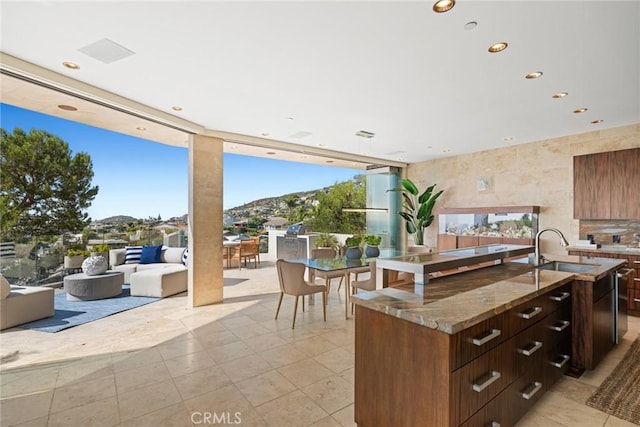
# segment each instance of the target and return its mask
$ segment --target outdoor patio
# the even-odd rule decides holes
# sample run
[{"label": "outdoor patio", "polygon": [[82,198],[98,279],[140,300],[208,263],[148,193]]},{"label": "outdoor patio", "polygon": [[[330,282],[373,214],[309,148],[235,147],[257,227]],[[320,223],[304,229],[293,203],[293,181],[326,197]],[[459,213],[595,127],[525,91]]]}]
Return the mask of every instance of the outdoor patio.
[{"label": "outdoor patio", "polygon": [[[279,319],[274,320],[279,290],[274,263],[263,261],[259,269],[225,270],[224,304],[188,309],[186,296],[182,294],[53,334],[19,329],[4,330],[0,335],[2,358],[0,424],[38,426],[51,425],[122,426],[161,425],[187,426],[217,422],[253,426],[353,426],[353,362],[354,318],[344,319],[344,292],[337,293],[337,280],[329,298],[326,323],[322,321],[322,305],[318,303],[297,314],[296,330],[291,330],[294,297],[285,296]],[[587,406],[583,403],[616,365],[640,330],[639,318],[630,318],[630,329],[622,344],[609,354],[596,371],[586,373],[578,380],[564,377],[518,425],[523,426],[545,425],[618,426],[631,425]]]}]

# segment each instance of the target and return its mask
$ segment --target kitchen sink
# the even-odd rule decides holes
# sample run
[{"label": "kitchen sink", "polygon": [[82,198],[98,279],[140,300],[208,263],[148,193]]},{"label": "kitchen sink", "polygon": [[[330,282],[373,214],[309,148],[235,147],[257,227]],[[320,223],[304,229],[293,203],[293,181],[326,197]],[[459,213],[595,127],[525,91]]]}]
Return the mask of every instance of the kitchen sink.
[{"label": "kitchen sink", "polygon": [[564,272],[583,273],[593,270],[597,265],[591,264],[583,264],[563,262],[558,261],[554,261],[541,265],[537,267],[541,269],[560,271]]}]

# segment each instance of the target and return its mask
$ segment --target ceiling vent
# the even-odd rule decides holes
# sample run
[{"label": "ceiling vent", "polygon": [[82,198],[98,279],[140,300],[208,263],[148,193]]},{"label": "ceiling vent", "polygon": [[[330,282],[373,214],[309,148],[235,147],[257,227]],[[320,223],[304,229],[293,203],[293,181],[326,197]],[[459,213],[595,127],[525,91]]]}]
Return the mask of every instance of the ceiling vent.
[{"label": "ceiling vent", "polygon": [[120,45],[109,39],[105,38],[103,39],[78,49],[81,52],[91,57],[104,63],[109,64],[135,54],[136,53]]},{"label": "ceiling vent", "polygon": [[290,138],[299,139],[312,135],[312,133],[311,132],[303,131],[299,131],[295,133],[291,135],[290,134]]},{"label": "ceiling vent", "polygon": [[361,130],[357,132],[356,131],[356,136],[357,136],[370,139],[371,137],[372,139],[375,135],[375,133],[370,132],[362,130]]}]

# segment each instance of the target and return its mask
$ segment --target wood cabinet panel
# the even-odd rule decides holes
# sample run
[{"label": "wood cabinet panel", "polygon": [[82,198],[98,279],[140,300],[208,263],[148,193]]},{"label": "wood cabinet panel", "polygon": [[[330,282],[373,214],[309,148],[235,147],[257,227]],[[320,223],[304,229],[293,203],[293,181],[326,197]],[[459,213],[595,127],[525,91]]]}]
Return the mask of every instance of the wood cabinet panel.
[{"label": "wood cabinet panel", "polygon": [[437,238],[437,250],[440,251],[448,250],[457,248],[457,236],[455,235],[443,234],[439,234]]},{"label": "wood cabinet panel", "polygon": [[574,156],[574,218],[585,219],[640,219],[640,148],[578,156]]},{"label": "wood cabinet panel", "polygon": [[591,219],[608,219],[610,215],[610,193],[611,189],[610,168],[610,153],[599,153],[590,155],[574,156],[574,218]]},{"label": "wood cabinet panel", "polygon": [[612,175],[611,184],[611,219],[640,219],[640,149],[630,149],[611,152],[611,171]]},{"label": "wood cabinet panel", "polygon": [[477,236],[457,236],[457,238],[458,248],[462,248],[478,246],[479,244],[479,237]]},{"label": "wood cabinet panel", "polygon": [[502,244],[503,242],[503,238],[501,237],[497,237],[479,236],[478,241],[478,242],[480,246],[494,244]]}]

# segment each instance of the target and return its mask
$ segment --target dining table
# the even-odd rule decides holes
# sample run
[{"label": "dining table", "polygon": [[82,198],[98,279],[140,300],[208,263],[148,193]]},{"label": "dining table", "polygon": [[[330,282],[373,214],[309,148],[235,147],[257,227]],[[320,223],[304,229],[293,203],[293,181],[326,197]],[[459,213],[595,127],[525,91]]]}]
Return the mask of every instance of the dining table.
[{"label": "dining table", "polygon": [[345,280],[345,319],[349,319],[349,301],[351,289],[350,282],[350,274],[353,270],[368,266],[370,258],[363,257],[356,259],[349,259],[343,256],[332,258],[319,258],[317,259],[311,258],[289,259],[288,262],[303,263],[309,270],[309,281],[314,284],[315,278],[315,271],[322,271],[326,272],[337,271],[343,271]]},{"label": "dining table", "polygon": [[241,240],[240,239],[236,239],[234,240],[223,240],[223,246],[226,250],[226,251],[227,268],[230,268],[230,262],[232,254],[231,251],[234,248],[239,248],[241,244]]}]

